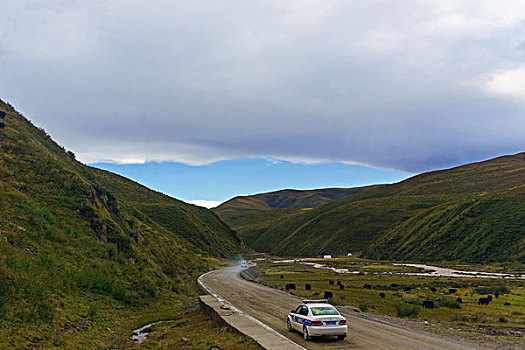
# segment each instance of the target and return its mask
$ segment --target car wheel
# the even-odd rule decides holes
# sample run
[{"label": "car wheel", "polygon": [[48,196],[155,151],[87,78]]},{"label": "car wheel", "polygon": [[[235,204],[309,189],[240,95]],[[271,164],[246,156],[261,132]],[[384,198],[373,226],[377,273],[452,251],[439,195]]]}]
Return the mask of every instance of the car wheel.
[{"label": "car wheel", "polygon": [[346,337],[346,335],[339,335],[337,336],[338,340],[344,340]]},{"label": "car wheel", "polygon": [[288,331],[292,332],[293,330],[291,322],[289,318],[287,320],[287,327]]},{"label": "car wheel", "polygon": [[306,326],[304,327],[303,328],[303,338],[308,341],[308,340],[312,339],[311,338],[309,334]]}]

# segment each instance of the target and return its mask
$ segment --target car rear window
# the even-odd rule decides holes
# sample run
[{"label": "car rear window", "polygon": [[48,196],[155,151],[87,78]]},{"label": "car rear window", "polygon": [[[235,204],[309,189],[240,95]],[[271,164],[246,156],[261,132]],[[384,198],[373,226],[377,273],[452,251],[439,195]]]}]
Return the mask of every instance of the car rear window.
[{"label": "car rear window", "polygon": [[335,308],[331,307],[312,307],[314,308],[311,308],[313,316],[332,315],[339,315],[338,311]]}]

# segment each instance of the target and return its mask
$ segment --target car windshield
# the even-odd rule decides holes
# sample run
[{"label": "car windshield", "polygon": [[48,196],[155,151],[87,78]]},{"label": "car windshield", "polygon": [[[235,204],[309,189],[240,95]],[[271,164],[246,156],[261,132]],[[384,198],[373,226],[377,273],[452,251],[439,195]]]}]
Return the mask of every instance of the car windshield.
[{"label": "car windshield", "polygon": [[330,315],[339,315],[338,311],[335,308],[331,307],[313,307],[311,308],[313,316]]}]

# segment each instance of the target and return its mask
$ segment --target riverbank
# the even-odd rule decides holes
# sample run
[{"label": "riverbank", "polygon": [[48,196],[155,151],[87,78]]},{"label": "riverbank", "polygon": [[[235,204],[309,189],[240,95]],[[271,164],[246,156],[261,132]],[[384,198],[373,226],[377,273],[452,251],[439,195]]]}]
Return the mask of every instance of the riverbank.
[{"label": "riverbank", "polygon": [[[379,316],[396,317],[419,323],[425,328],[429,324],[434,325],[431,329],[438,333],[459,333],[491,343],[507,342],[509,346],[520,345],[516,348],[525,347],[525,281],[518,278],[490,278],[483,276],[466,274],[453,277],[447,274],[439,275],[410,271],[404,269],[423,269],[419,266],[398,266],[381,262],[328,259],[294,261],[276,260],[263,262],[259,261],[258,265],[265,273],[259,277],[260,283],[285,291],[292,293],[301,297],[314,299],[323,298],[326,291],[333,294],[332,303],[341,307],[355,307],[366,313]],[[486,298],[491,294],[492,300],[486,305],[478,304],[480,298]],[[423,307],[423,301],[431,301],[434,307]],[[336,269],[348,269],[348,273],[339,271]],[[295,284],[295,289],[290,289],[290,284]]]}]

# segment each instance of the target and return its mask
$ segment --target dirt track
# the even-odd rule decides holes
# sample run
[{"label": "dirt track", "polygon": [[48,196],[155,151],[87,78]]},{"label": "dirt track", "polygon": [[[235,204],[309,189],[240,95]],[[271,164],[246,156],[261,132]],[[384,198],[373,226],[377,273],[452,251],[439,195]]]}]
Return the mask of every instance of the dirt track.
[{"label": "dirt track", "polygon": [[239,275],[240,267],[230,267],[222,270],[215,271],[204,276],[202,282],[237,308],[251,315],[293,341],[308,349],[437,349],[480,349],[474,345],[458,342],[435,335],[417,330],[411,330],[395,325],[368,319],[360,314],[344,314],[348,321],[348,338],[344,341],[339,341],[334,338],[321,338],[310,341],[304,341],[301,334],[287,332],[285,322],[286,316],[289,310],[296,308],[301,299],[275,289],[244,280]]}]

